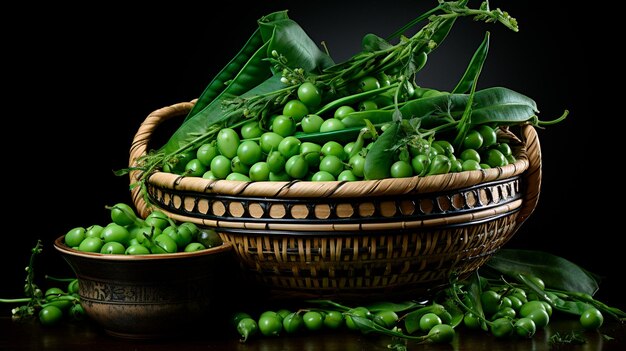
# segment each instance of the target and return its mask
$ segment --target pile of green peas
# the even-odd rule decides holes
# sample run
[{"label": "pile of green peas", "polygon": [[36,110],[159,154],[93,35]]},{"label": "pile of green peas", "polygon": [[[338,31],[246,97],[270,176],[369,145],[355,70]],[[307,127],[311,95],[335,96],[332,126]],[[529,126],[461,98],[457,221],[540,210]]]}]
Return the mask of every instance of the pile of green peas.
[{"label": "pile of green peas", "polygon": [[43,291],[36,286],[31,297],[12,299],[4,299],[0,298],[0,303],[24,304],[20,306],[12,309],[12,313],[13,319],[19,320],[27,316],[37,315],[38,319],[43,326],[49,326],[56,325],[65,320],[72,321],[82,321],[85,317],[85,312],[80,302],[78,291],[79,284],[77,279],[62,279],[61,281],[67,282],[66,289],[56,286],[51,287]]},{"label": "pile of green peas", "polygon": [[69,282],[65,291],[59,287],[52,287],[47,289],[44,294],[45,299],[41,305],[38,315],[39,320],[41,324],[46,326],[59,324],[65,317],[72,321],[82,321],[85,317],[85,313],[84,309],[80,303],[80,299],[78,293],[78,279],[71,279]]},{"label": "pile of green peas", "polygon": [[[479,301],[472,302],[468,292],[468,285],[454,284],[440,293],[430,303],[416,304],[409,306],[388,302],[378,303],[370,307],[360,306],[351,308],[326,300],[324,308],[305,308],[294,310],[285,309],[264,311],[255,318],[247,312],[238,312],[233,315],[231,322],[243,342],[253,337],[273,337],[303,332],[313,332],[321,330],[336,330],[359,331],[365,333],[375,333],[424,342],[448,343],[453,340],[456,328],[464,328],[468,330],[483,330],[497,338],[532,338],[537,331],[546,327],[553,315],[553,309],[551,305],[539,297],[533,290],[504,284],[491,286],[482,278],[480,282],[484,289],[479,296]],[[603,325],[604,317],[601,311],[589,304],[578,316],[581,327],[585,330],[595,330]],[[535,285],[542,289],[546,286],[540,278],[530,277]],[[544,292],[552,301],[557,301],[557,296],[548,290]]]},{"label": "pile of green peas", "polygon": [[[535,292],[530,292],[519,287],[501,286],[493,286],[483,291],[480,296],[480,302],[482,310],[487,319],[484,321],[493,335],[498,338],[504,338],[516,335],[523,338],[532,338],[537,330],[545,328],[549,323],[553,315],[552,305],[538,296]],[[603,325],[604,317],[601,311],[589,304],[580,315],[579,320],[582,328],[586,330],[598,329]],[[475,310],[466,312],[463,318],[463,324],[468,328],[474,330],[481,328],[482,320],[476,315]],[[529,276],[533,283],[542,290],[545,289],[545,283],[539,277]],[[556,301],[557,295],[549,291],[544,292],[552,301]],[[467,298],[465,302],[467,306],[473,307],[471,302]]]},{"label": "pile of green peas", "polygon": [[[287,101],[280,112],[270,118],[266,128],[259,120],[251,120],[236,128],[221,128],[215,139],[196,148],[178,155],[174,164],[165,164],[163,171],[171,173],[216,180],[220,179],[244,181],[287,181],[292,180],[323,181],[354,181],[364,179],[364,169],[366,153],[373,144],[371,135],[345,143],[335,141],[317,142],[300,140],[296,135],[339,131],[346,128],[342,120],[352,112],[371,110],[393,105],[393,89],[352,105],[342,105],[322,116],[308,112],[321,104],[323,95],[318,87],[308,81],[300,85],[297,91],[297,98]],[[398,178],[431,175],[499,167],[516,161],[507,142],[497,141],[496,130],[489,125],[482,125],[469,131],[464,139],[461,150],[456,153],[450,142],[441,140],[411,148],[397,154],[390,170],[391,177]],[[355,93],[369,91],[390,85],[392,79],[384,73],[376,77],[368,76],[361,79],[353,89]],[[422,98],[446,93],[431,89],[416,88],[410,82],[404,98]]]},{"label": "pile of green peas", "polygon": [[67,232],[63,240],[66,245],[79,251],[106,254],[119,254],[134,255],[157,254],[184,252],[193,252],[221,245],[223,242],[215,230],[200,228],[191,222],[185,222],[178,224],[161,211],[156,210],[152,212],[143,220],[136,216],[133,209],[125,203],[119,203],[109,208],[112,221],[105,226],[93,225],[86,227],[76,227]]}]

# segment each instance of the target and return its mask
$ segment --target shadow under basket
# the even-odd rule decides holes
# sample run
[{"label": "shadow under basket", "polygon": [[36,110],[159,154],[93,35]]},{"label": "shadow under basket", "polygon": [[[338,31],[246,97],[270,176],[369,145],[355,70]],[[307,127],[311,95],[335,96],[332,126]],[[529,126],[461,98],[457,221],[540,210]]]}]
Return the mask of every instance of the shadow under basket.
[{"label": "shadow under basket", "polygon": [[[288,182],[248,182],[204,179],[161,172],[150,174],[145,183],[148,197],[153,207],[148,206],[138,186],[133,189],[133,201],[140,214],[145,217],[152,209],[162,210],[177,220],[190,221],[202,226],[215,228],[224,240],[232,243],[245,276],[269,290],[274,298],[296,298],[371,299],[394,296],[423,297],[447,285],[452,272],[465,275],[476,270],[510,239],[535,209],[539,196],[541,180],[541,153],[537,133],[531,125],[523,125],[515,135],[507,130],[498,136],[509,139],[517,162],[502,167],[422,177],[344,182],[337,181],[327,182],[294,181]],[[130,151],[130,165],[135,165],[138,158],[146,154],[151,136],[159,124],[170,118],[186,115],[194,103],[177,104],[154,111],[140,126]],[[142,175],[139,170],[130,174],[132,184]]]}]

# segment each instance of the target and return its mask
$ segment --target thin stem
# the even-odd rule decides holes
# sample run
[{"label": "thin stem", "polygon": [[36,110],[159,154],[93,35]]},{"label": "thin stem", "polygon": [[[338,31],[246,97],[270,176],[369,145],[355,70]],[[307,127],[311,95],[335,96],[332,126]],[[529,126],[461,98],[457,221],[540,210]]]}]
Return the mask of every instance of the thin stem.
[{"label": "thin stem", "polygon": [[[48,275],[45,275],[45,279],[58,282],[71,282],[77,279],[75,278],[59,278]],[[105,206],[105,208],[109,209],[116,208],[118,207],[115,207]],[[120,209],[124,210],[125,209],[119,208]]]},{"label": "thin stem", "polygon": [[565,119],[568,116],[569,112],[568,110],[565,110],[563,114],[561,116],[554,120],[548,121],[539,121],[536,123],[540,126],[546,126],[553,125],[559,123]]},{"label": "thin stem", "polygon": [[15,299],[0,299],[0,303],[20,303],[29,302],[33,299],[29,298],[17,298]]},{"label": "thin stem", "polygon": [[438,6],[424,13],[408,23],[394,32],[385,39],[389,41],[402,35],[404,32],[418,23],[428,18],[432,15],[434,14],[442,8],[442,4],[439,4]]}]

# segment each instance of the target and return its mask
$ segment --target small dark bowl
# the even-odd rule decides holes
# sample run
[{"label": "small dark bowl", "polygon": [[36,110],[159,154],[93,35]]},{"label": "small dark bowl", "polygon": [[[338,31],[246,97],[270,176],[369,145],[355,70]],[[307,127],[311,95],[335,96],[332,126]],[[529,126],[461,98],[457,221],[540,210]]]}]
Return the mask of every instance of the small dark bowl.
[{"label": "small dark bowl", "polygon": [[79,281],[79,292],[81,303],[88,317],[102,327],[108,334],[125,338],[144,339],[159,338],[184,334],[194,329],[201,320],[207,321],[207,315],[220,310],[221,300],[227,293],[223,279],[231,264],[235,265],[231,242],[220,246],[200,251],[169,254],[133,255],[109,255],[83,252],[72,249],[65,245],[63,236],[54,241],[54,246],[73,269]]}]

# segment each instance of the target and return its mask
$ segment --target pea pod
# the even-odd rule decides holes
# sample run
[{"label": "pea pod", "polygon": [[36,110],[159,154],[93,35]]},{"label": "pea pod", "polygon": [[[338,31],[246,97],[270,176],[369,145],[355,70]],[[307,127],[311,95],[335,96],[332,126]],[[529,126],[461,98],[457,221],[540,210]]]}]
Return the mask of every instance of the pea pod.
[{"label": "pea pod", "polygon": [[434,313],[438,315],[445,312],[445,307],[439,304],[432,304],[432,305],[421,308],[406,314],[404,318],[405,328],[408,334],[412,334],[419,330],[420,330],[419,323],[421,317],[428,313]]},{"label": "pea pod", "polygon": [[580,301],[574,301],[566,300],[559,298],[555,298],[557,299],[553,299],[554,304],[554,308],[562,312],[568,313],[579,316],[586,310],[590,307],[592,307],[588,304]]},{"label": "pea pod", "polygon": [[286,10],[273,13],[263,17],[258,22],[262,37],[268,43],[267,52],[269,57],[272,51],[276,51],[287,59],[287,64],[292,68],[301,68],[308,72],[314,72],[321,73],[322,70],[333,65],[333,60],[325,53],[321,51],[315,43],[297,23],[289,18]]},{"label": "pea pod", "polygon": [[428,55],[423,50],[416,55],[414,57],[415,70],[416,72],[421,70],[425,65],[427,61]]},{"label": "pea pod", "polygon": [[330,110],[340,107],[340,106],[353,104],[353,103],[365,100],[370,97],[375,96],[388,90],[398,87],[398,83],[390,85],[368,91],[347,96],[333,101],[325,105],[315,112],[315,114],[320,115]]},{"label": "pea pod", "polygon": [[393,114],[393,110],[386,110],[376,109],[378,110],[359,111],[353,112],[347,115],[342,121],[346,127],[354,127],[361,126],[365,125],[365,120],[368,120],[374,124],[388,123],[392,121]]},{"label": "pea pod", "polygon": [[326,132],[309,133],[297,132],[293,135],[302,142],[307,141],[318,143],[324,143],[328,141],[334,141],[346,143],[347,142],[354,141],[358,136],[362,128],[363,127],[353,127],[334,131]]},{"label": "pea pod", "polygon": [[393,46],[389,42],[382,38],[372,33],[368,33],[363,37],[362,42],[362,47],[363,51],[368,51],[373,52],[381,50],[386,50],[391,48]]},{"label": "pea pod", "polygon": [[[205,135],[214,129],[218,129],[225,124],[231,126],[243,117],[241,111],[224,112],[222,103],[226,100],[226,96],[239,96],[243,98],[275,92],[286,87],[280,81],[281,75],[272,75],[270,62],[266,60],[269,52],[275,50],[285,56],[292,67],[301,67],[309,72],[318,71],[332,64],[332,59],[318,49],[315,44],[297,24],[287,17],[286,10],[265,16],[259,20],[259,32],[263,42],[257,49],[231,82],[220,94],[198,112],[191,116],[181,125],[160,150],[166,154],[174,154],[198,139],[198,135]],[[209,91],[207,96],[212,96],[213,92]]]},{"label": "pea pod", "polygon": [[421,341],[428,339],[428,336],[415,336],[407,335],[395,330],[388,329],[382,326],[367,318],[354,315],[350,315],[353,321],[356,326],[361,332],[365,334],[372,333],[376,333],[405,339]]},{"label": "pea pod", "polygon": [[446,323],[448,324],[455,328],[459,325],[460,325],[463,320],[464,316],[464,312],[454,303],[452,299],[446,299],[443,303],[443,305],[446,311],[450,313],[451,317],[450,323]]},{"label": "pea pod", "polygon": [[480,326],[484,331],[488,330],[487,325],[485,321],[485,314],[483,310],[481,299],[482,291],[479,274],[476,271],[471,277],[469,282],[468,291],[468,296],[471,303],[472,313],[476,314],[480,321]]},{"label": "pea pod", "polygon": [[[227,82],[233,80],[242,67],[246,64],[255,52],[264,44],[259,29],[257,29],[248,40],[239,52],[213,79],[205,89],[194,106],[188,114],[185,121],[203,109],[227,88]],[[250,89],[237,92],[235,88],[229,89],[231,94],[240,94]]]},{"label": "pea pod", "polygon": [[449,33],[451,29],[454,25],[457,18],[453,17],[454,18],[449,18],[441,20],[441,23],[437,27],[431,37],[431,40],[438,46],[443,42]]},{"label": "pea pod", "polygon": [[390,168],[393,161],[393,153],[392,146],[396,143],[399,131],[400,131],[400,124],[396,122],[391,124],[376,140],[367,154],[364,169],[364,177],[368,180],[388,178],[390,177]]},{"label": "pea pod", "polygon": [[489,49],[489,45],[490,33],[486,31],[484,40],[475,52],[463,76],[460,80],[456,86],[452,91],[452,93],[467,93],[475,83],[486,59]]}]

